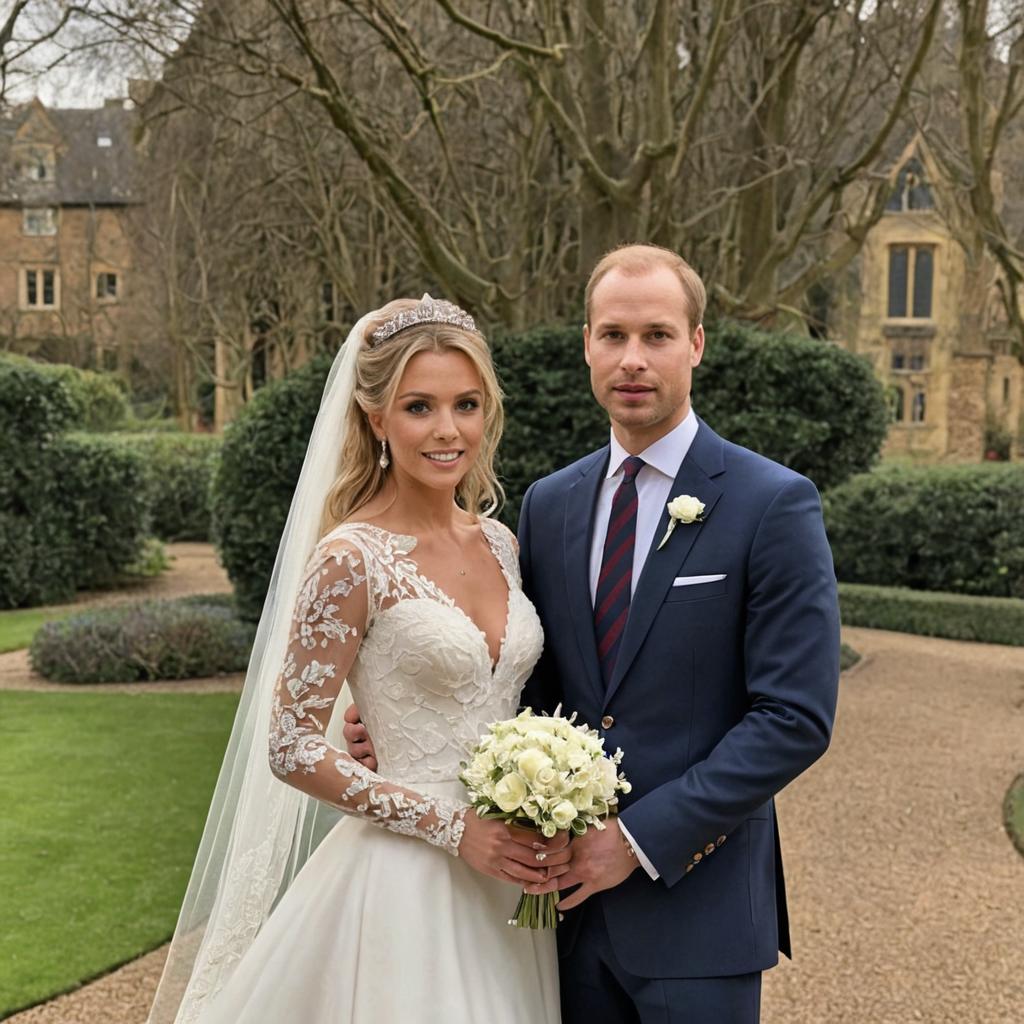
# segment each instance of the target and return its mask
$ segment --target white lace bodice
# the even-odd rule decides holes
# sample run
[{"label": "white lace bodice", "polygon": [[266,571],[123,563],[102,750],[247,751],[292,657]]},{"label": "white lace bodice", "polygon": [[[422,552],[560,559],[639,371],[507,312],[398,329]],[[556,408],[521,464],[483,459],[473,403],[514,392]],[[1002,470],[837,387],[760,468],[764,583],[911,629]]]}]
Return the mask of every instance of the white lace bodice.
[{"label": "white lace bodice", "polygon": [[[421,574],[412,555],[417,539],[363,523],[343,524],[324,536],[309,562],[297,602],[285,664],[276,688],[271,718],[270,764],[279,778],[348,813],[360,815],[394,831],[416,835],[456,853],[465,805],[416,793],[415,784],[457,779],[462,761],[490,723],[514,715],[521,688],[541,652],[543,636],[535,610],[521,590],[514,537],[502,524],[483,518],[481,528],[508,586],[508,603],[504,637],[493,667],[484,632],[432,581]],[[372,773],[329,743],[323,735],[345,677],[377,750],[379,773]]]}]

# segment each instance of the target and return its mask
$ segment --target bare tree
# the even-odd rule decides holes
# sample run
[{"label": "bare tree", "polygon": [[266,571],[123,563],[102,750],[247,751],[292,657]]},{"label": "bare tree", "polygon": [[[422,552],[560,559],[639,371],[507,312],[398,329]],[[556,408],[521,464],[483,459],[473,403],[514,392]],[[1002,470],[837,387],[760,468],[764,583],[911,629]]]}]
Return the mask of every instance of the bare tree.
[{"label": "bare tree", "polygon": [[261,0],[243,5],[223,0],[205,7],[193,25],[193,39],[203,38],[204,76],[239,103],[267,91],[331,128],[366,169],[375,200],[439,287],[491,318],[517,327],[530,319],[571,316],[577,309],[581,279],[600,253],[618,241],[644,236],[688,253],[712,281],[715,303],[726,312],[763,320],[801,305],[810,286],[851,259],[885,206],[888,148],[935,35],[942,0],[878,6],[769,0],[755,5],[659,0],[537,0],[517,5],[439,0],[431,6],[388,0]]}]

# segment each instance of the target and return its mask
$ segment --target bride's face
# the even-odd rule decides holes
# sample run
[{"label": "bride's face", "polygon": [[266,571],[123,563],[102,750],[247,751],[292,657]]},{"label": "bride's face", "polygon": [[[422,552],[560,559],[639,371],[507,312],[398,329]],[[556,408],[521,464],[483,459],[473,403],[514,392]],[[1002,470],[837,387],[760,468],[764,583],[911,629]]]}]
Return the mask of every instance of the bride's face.
[{"label": "bride's face", "polygon": [[462,352],[450,350],[442,352],[420,352],[411,358],[399,383],[394,401],[383,414],[371,414],[370,420],[377,437],[387,437],[391,462],[390,473],[421,485],[436,488],[453,489],[469,470],[478,455],[484,432],[483,389],[480,376],[471,359]]}]

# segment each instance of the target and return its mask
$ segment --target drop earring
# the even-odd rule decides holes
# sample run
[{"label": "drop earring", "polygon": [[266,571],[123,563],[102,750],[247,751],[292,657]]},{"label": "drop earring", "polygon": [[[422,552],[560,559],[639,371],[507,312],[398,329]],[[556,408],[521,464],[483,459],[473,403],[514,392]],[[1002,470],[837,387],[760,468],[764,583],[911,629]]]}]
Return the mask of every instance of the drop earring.
[{"label": "drop earring", "polygon": [[390,464],[390,459],[388,453],[388,447],[386,438],[381,438],[381,453],[378,461],[382,470],[386,470]]}]

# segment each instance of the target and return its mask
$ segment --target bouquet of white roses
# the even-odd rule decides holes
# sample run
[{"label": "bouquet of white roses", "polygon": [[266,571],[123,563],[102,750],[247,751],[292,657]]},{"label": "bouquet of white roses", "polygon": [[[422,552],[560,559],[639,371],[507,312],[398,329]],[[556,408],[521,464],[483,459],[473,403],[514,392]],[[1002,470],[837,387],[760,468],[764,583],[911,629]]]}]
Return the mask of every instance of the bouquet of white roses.
[{"label": "bouquet of white roses", "polygon": [[[620,750],[609,756],[597,731],[575,723],[575,714],[569,719],[534,715],[528,707],[514,719],[494,723],[463,765],[460,778],[469,791],[469,798],[480,818],[499,819],[521,827],[535,829],[549,839],[561,830],[583,835],[589,827],[604,829],[602,819],[612,813],[618,802],[618,793],[629,793],[631,786],[618,769],[624,753]],[[554,927],[557,922],[557,893],[535,896],[524,893],[510,924],[533,928]]]}]

